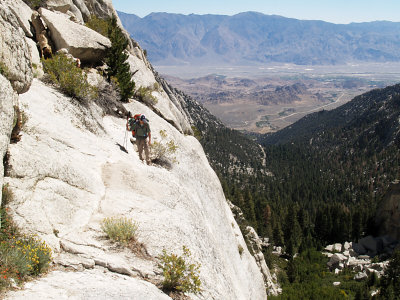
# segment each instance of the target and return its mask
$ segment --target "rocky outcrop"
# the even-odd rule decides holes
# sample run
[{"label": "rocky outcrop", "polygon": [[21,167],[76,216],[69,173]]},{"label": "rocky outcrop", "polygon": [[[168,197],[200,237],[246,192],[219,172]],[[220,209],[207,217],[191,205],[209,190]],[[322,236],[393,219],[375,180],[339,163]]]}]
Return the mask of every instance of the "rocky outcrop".
[{"label": "rocky outcrop", "polygon": [[[27,93],[20,96],[20,101],[29,117],[26,127],[33,129],[22,133],[21,142],[10,145],[9,174],[5,179],[16,198],[9,206],[15,221],[24,229],[37,234],[53,248],[55,260],[59,265],[76,271],[64,273],[55,272],[27,286],[32,295],[39,295],[46,285],[55,295],[70,294],[82,289],[82,293],[89,293],[87,284],[76,284],[76,277],[86,278],[86,274],[91,274],[96,278],[105,278],[99,290],[113,289],[120,282],[113,278],[113,273],[124,274],[130,283],[133,275],[142,283],[144,279],[159,280],[161,274],[156,262],[163,249],[180,254],[183,244],[191,250],[193,259],[201,264],[200,276],[203,291],[201,295],[191,295],[191,299],[266,299],[264,280],[255,260],[249,251],[224,197],[221,186],[198,141],[193,137],[184,135],[141,103],[135,101],[125,106],[128,110],[143,113],[149,118],[154,140],[161,141],[160,130],[164,130],[177,146],[176,162],[169,171],[157,165],[148,166],[141,163],[136,151],[130,146],[127,153],[121,150],[126,120],[108,116],[103,117],[95,106],[84,108],[35,79],[32,87]],[[136,256],[128,250],[120,249],[105,239],[100,227],[101,219],[112,216],[123,216],[131,218],[139,223],[138,240],[144,243],[152,259],[148,260]],[[23,299],[25,291],[7,294],[7,299]],[[150,296],[144,299],[158,299]]]},{"label": "rocky outcrop", "polygon": [[359,240],[358,243],[344,243],[343,245],[339,243],[325,247],[326,252],[322,253],[330,258],[328,265],[336,274],[345,268],[350,268],[359,273],[355,276],[355,280],[363,280],[368,277],[368,274],[375,272],[378,276],[382,276],[388,264],[388,261],[377,263],[372,262],[372,258],[378,254],[382,258],[389,257],[399,243],[393,239],[387,236],[375,238],[368,236]]},{"label": "rocky outcrop", "polygon": [[17,19],[20,26],[23,30],[26,36],[32,38],[33,36],[30,23],[32,12],[31,8],[21,0],[5,0],[5,2],[13,13]]},{"label": "rocky outcrop", "polygon": [[84,22],[88,21],[91,15],[91,14],[86,5],[84,1],[82,0],[73,0],[74,5],[75,5],[80,12],[82,16]]},{"label": "rocky outcrop", "polygon": [[85,26],[76,23],[72,21],[64,14],[59,13],[40,8],[39,13],[49,28],[51,34],[51,38],[56,48],[54,52],[63,48],[67,49],[69,53],[83,62],[92,63],[99,63],[104,57],[106,48],[111,46],[110,40],[93,30]]},{"label": "rocky outcrop", "polygon": [[46,0],[46,5],[47,9],[54,11],[56,11],[69,15],[71,20],[75,22],[83,24],[84,20],[81,12],[79,8],[74,4],[72,0]]},{"label": "rocky outcrop", "polygon": [[[92,300],[99,299],[135,299],[158,300],[172,300],[152,284],[134,277],[129,277],[115,273],[111,273],[100,267],[96,267],[95,269],[85,270],[81,272],[65,272],[60,270],[52,272],[40,280],[27,283],[22,291],[8,293],[8,299],[63,299],[67,297],[69,299],[88,299]],[[109,282],[113,282],[112,286]]]},{"label": "rocky outcrop", "polygon": [[390,235],[393,239],[400,240],[400,183],[394,183],[390,188],[378,207],[376,215],[375,222],[378,226],[380,235]]},{"label": "rocky outcrop", "polygon": [[25,40],[24,33],[19,24],[18,20],[9,8],[6,3],[0,2],[0,61],[7,70],[6,72],[6,76],[17,93],[23,93],[27,91],[31,84],[33,77],[30,58],[30,50]]},{"label": "rocky outcrop", "polygon": [[72,0],[46,0],[46,5],[49,10],[58,11],[63,13],[67,13],[70,9],[73,4]]},{"label": "rocky outcrop", "polygon": [[[9,81],[5,77],[0,74],[0,130],[0,157],[2,160],[6,153],[9,145],[12,128],[14,117],[14,110],[13,105],[17,103],[18,96],[13,89]],[[4,186],[3,185],[4,166],[2,162],[0,165],[0,187]],[[2,196],[0,192],[0,205],[1,203]]]},{"label": "rocky outcrop", "polygon": [[228,204],[234,215],[235,219],[242,227],[245,235],[246,243],[254,258],[263,276],[264,281],[267,292],[270,295],[279,295],[282,291],[278,283],[274,282],[268,267],[265,261],[264,256],[262,251],[264,246],[270,246],[264,243],[259,237],[257,233],[253,227],[249,226],[243,227],[246,222],[242,210],[227,199]]},{"label": "rocky outcrop", "polygon": [[271,274],[267,265],[265,261],[264,256],[262,250],[262,242],[257,233],[252,227],[248,226],[246,229],[247,231],[246,238],[250,244],[251,250],[258,266],[263,276],[267,291],[269,295],[278,295],[283,291],[279,288],[278,284],[273,281]]},{"label": "rocky outcrop", "polygon": [[104,0],[100,1],[96,0],[84,0],[86,6],[92,14],[97,16],[101,18],[105,18],[110,17],[113,15],[117,16],[116,12],[112,4],[112,0]]}]

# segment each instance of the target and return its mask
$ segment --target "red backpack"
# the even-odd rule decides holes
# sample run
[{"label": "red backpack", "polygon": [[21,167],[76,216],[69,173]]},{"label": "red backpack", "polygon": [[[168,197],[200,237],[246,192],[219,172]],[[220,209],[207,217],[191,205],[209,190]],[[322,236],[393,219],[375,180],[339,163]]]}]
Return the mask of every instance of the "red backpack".
[{"label": "red backpack", "polygon": [[133,129],[135,124],[138,123],[142,115],[143,114],[136,114],[128,120],[128,130],[131,131],[132,131],[132,135],[134,138],[135,134],[135,131]]}]

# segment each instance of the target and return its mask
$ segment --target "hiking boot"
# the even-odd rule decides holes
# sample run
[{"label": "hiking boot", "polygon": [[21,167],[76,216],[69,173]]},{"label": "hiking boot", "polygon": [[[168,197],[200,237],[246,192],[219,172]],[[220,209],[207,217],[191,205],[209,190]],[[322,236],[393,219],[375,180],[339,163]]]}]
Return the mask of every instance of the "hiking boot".
[{"label": "hiking boot", "polygon": [[146,161],[147,165],[151,165],[151,161]]}]

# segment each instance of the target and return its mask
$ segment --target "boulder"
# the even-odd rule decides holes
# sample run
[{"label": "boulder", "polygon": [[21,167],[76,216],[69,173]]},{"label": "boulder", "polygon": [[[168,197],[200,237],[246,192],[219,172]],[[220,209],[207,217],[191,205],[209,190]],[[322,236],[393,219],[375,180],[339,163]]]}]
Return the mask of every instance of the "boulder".
[{"label": "boulder", "polygon": [[75,5],[80,12],[84,21],[88,21],[91,16],[91,14],[88,9],[84,1],[82,0],[73,0],[74,5]]},{"label": "boulder", "polygon": [[325,247],[325,250],[331,252],[333,252],[333,245],[329,245]]},{"label": "boulder", "polygon": [[350,251],[347,250],[346,249],[343,253],[344,256],[348,257],[352,256],[350,254]]},{"label": "boulder", "polygon": [[340,252],[342,251],[342,244],[340,243],[335,243],[333,246],[333,251]]},{"label": "boulder", "polygon": [[325,252],[321,253],[329,258],[333,256],[333,253],[327,252]]},{"label": "boulder", "polygon": [[336,253],[332,255],[330,259],[329,264],[332,266],[336,265],[347,260],[347,256],[346,258],[343,254],[337,253]]},{"label": "boulder", "polygon": [[32,83],[33,75],[31,65],[30,50],[25,40],[25,35],[19,24],[18,20],[6,4],[0,1],[0,62],[6,67],[7,71],[6,77],[10,81],[13,88],[19,94],[27,91]]},{"label": "boulder", "polygon": [[351,242],[349,243],[350,242],[345,242],[343,245],[343,249],[346,250],[348,250],[352,248],[352,243]]},{"label": "boulder", "polygon": [[7,3],[10,9],[14,14],[17,19],[20,26],[23,30],[26,36],[32,38],[33,36],[32,32],[31,31],[31,24],[30,26],[32,12],[31,8],[24,2],[21,0],[5,0],[5,3]]},{"label": "boulder", "polygon": [[71,7],[73,4],[72,0],[47,0],[46,3],[46,5],[49,10],[58,11],[63,13],[67,13],[67,12]]},{"label": "boulder", "polygon": [[[0,74],[0,130],[0,157],[3,158],[7,151],[10,139],[14,117],[14,110],[13,105],[17,103],[18,97],[16,93],[13,89],[10,83],[5,77]],[[3,186],[4,165],[1,162],[0,167],[0,186]],[[2,196],[0,192],[0,203],[1,205]]]},{"label": "boulder", "polygon": [[368,277],[367,273],[364,271],[365,272],[360,272],[354,276],[354,279],[358,281],[366,280]]},{"label": "boulder", "polygon": [[73,4],[68,12],[68,14],[72,15],[76,22],[81,23],[79,24],[84,24],[84,20],[82,14],[78,8]]},{"label": "boulder", "polygon": [[377,242],[372,236],[366,236],[358,241],[358,243],[362,245],[365,249],[370,250],[374,252],[377,252],[378,247]]},{"label": "boulder", "polygon": [[35,66],[41,65],[40,55],[35,41],[34,41],[30,38],[25,38],[26,41],[29,46],[30,51],[31,55],[31,61],[32,65],[37,65]]},{"label": "boulder", "polygon": [[40,7],[39,12],[50,29],[52,40],[56,47],[55,51],[62,48],[66,48],[70,54],[84,62],[93,63],[99,63],[104,58],[106,49],[111,46],[110,40],[93,30],[87,27],[71,21],[67,15],[50,11]]},{"label": "boulder", "polygon": [[358,243],[353,243],[352,246],[353,250],[357,253],[361,255],[363,255],[367,253],[367,251],[363,245]]},{"label": "boulder", "polygon": [[95,0],[85,0],[86,5],[89,9],[91,13],[101,18],[105,18],[109,17],[113,15],[117,16],[117,14],[112,4],[112,0],[105,0],[101,1]]}]

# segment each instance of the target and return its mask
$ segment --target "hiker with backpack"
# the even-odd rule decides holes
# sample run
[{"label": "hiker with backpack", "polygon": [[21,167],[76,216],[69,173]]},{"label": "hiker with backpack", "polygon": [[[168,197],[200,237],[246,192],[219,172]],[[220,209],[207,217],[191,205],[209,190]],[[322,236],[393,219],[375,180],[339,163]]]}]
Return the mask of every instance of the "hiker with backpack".
[{"label": "hiker with backpack", "polygon": [[[132,131],[132,136],[136,138],[136,144],[138,148],[139,157],[142,162],[144,160],[143,155],[143,150],[145,151],[146,162],[149,166],[150,162],[150,156],[149,145],[151,145],[151,132],[149,124],[144,114],[138,114],[132,117],[130,111],[128,114],[127,129]],[[148,142],[147,140],[148,137]]]}]

